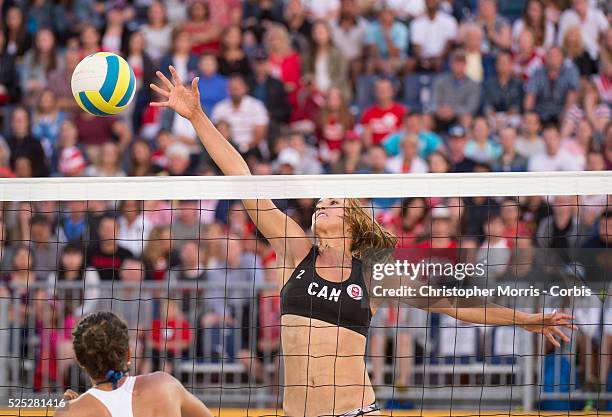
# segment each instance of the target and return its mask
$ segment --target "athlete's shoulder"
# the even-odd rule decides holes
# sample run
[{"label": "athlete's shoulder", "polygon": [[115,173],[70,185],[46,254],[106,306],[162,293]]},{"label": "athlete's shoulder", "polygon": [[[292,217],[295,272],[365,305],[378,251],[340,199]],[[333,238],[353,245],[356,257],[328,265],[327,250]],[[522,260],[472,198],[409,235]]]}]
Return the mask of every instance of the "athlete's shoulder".
[{"label": "athlete's shoulder", "polygon": [[173,387],[177,388],[181,385],[176,378],[169,374],[165,372],[161,371],[157,371],[152,373],[144,375],[137,376],[137,387],[142,388],[151,389],[152,387],[165,389]]},{"label": "athlete's shoulder", "polygon": [[66,402],[64,406],[56,409],[54,413],[54,417],[90,417],[99,416],[101,411],[100,409],[100,405],[92,396],[85,394],[80,395],[79,397],[73,400]]}]

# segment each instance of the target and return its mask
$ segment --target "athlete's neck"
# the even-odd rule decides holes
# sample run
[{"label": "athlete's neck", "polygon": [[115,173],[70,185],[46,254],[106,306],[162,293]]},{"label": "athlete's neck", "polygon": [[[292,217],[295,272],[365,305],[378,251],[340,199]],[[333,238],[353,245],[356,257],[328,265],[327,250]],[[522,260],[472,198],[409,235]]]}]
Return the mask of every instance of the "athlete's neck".
[{"label": "athlete's neck", "polygon": [[317,244],[318,250],[320,255],[327,256],[340,256],[346,259],[351,259],[351,240],[348,238],[317,238]]}]

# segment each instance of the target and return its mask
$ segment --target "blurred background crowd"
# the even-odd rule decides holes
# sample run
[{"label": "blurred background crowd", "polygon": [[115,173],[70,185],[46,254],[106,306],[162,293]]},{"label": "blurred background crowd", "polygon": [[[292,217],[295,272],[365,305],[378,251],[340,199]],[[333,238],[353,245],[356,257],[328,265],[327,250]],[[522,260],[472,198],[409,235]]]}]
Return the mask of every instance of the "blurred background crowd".
[{"label": "blurred background crowd", "polygon": [[[148,86],[158,81],[154,72],[173,65],[185,81],[198,76],[202,107],[224,135],[246,159],[254,175],[285,174],[498,172],[612,170],[612,10],[610,2],[591,0],[135,0],[3,0],[1,4],[0,59],[0,177],[150,176],[219,175],[188,121],[170,111],[147,105],[158,99]],[[22,306],[9,317],[26,340],[36,334],[38,342],[31,350],[36,363],[37,381],[66,378],[59,358],[69,357],[69,331],[40,337],[59,323],[47,322],[61,316],[61,327],[70,329],[79,315],[105,307],[98,285],[108,281],[149,282],[275,283],[273,252],[257,235],[239,201],[202,201],[44,202],[4,203],[0,225],[1,294]],[[472,248],[486,258],[495,247],[496,266],[487,273],[499,281],[548,273],[534,254],[533,248],[608,248],[612,241],[612,212],[606,195],[573,197],[376,199],[367,202],[380,222],[399,237],[399,247]],[[120,304],[133,329],[143,326],[150,367],[159,367],[159,357],[247,357],[279,354],[279,304],[273,290],[236,290],[232,297],[210,290],[210,302],[194,305],[201,291],[172,301],[166,296],[153,305]],[[133,68],[138,87],[131,106],[117,117],[95,117],[80,111],[69,88],[72,72],[82,57],[99,50],[121,54]],[[62,281],[83,282],[82,289],[57,304],[49,290],[37,290],[39,297],[32,297],[27,283]],[[584,318],[589,349],[603,349],[612,317],[602,316]],[[309,230],[314,200],[276,201],[279,206]],[[230,350],[213,351],[224,339],[220,327],[258,328],[239,337]],[[478,334],[462,337],[462,356],[483,360]],[[408,322],[390,309],[380,314],[376,324],[382,328]],[[388,333],[382,330],[372,343],[374,361],[383,361]],[[424,346],[424,334],[402,331],[403,346]],[[401,367],[397,383],[407,384],[411,365]],[[374,384],[384,384],[383,367],[375,367]],[[511,251],[517,246],[526,254],[519,266]],[[498,343],[504,354],[514,353],[514,343]],[[607,378],[607,372],[583,376],[585,380]],[[56,362],[42,366],[45,351]],[[441,326],[440,321],[415,327]],[[457,346],[446,353],[456,357]]]}]

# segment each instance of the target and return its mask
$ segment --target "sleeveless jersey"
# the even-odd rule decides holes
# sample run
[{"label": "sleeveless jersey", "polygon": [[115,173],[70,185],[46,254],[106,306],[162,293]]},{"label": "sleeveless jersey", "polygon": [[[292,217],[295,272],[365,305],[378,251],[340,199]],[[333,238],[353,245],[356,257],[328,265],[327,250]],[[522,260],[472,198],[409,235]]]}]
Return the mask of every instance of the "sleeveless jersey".
[{"label": "sleeveless jersey", "polygon": [[283,287],[280,293],[281,301],[281,315],[290,314],[319,320],[355,331],[367,337],[372,316],[369,304],[369,296],[363,276],[361,261],[355,258],[352,259],[351,273],[348,279],[341,282],[334,282],[323,279],[317,273],[315,267],[319,249],[314,245],[306,257],[299,264]]},{"label": "sleeveless jersey", "polygon": [[91,388],[85,393],[91,395],[103,404],[109,412],[112,417],[133,417],[132,402],[132,397],[134,385],[136,380],[136,376],[128,376],[122,385],[116,389],[111,391],[106,391],[95,388]]}]

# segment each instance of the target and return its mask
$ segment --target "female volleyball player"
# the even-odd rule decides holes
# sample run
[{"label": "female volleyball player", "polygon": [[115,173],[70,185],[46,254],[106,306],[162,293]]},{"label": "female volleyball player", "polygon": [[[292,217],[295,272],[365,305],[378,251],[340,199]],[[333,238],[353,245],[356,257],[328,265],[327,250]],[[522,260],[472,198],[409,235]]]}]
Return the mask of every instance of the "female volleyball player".
[{"label": "female volleyball player", "polygon": [[[364,251],[374,248],[394,248],[396,241],[395,237],[374,222],[355,200],[328,198],[318,201],[313,219],[313,228],[316,239],[314,246],[300,226],[276,207],[271,200],[244,200],[243,204],[259,230],[269,241],[275,250],[281,274],[281,334],[284,365],[284,412],[291,416],[345,416],[380,415],[364,361],[367,335],[371,317],[377,309],[379,300],[370,297],[360,258]],[[167,100],[150,105],[170,108],[191,122],[207,151],[225,175],[251,175],[246,162],[227,140],[220,134],[201,108],[196,78],[189,87],[185,85],[171,66],[172,82],[161,73],[157,72],[162,88],[152,84],[151,88]],[[494,325],[518,325],[535,332],[542,333],[556,345],[555,335],[564,340],[570,340],[557,326],[571,327],[571,316],[555,313],[544,315],[532,315],[504,308],[456,308],[447,302],[428,310],[445,313],[464,321]],[[364,300],[368,302],[369,308],[362,308]]]},{"label": "female volleyball player", "polygon": [[93,387],[80,396],[71,390],[67,391],[64,396],[67,404],[54,412],[56,417],[211,417],[210,411],[195,397],[186,390],[181,383],[168,374],[161,372],[137,376],[127,376],[131,354],[127,324],[110,312],[97,312],[84,317],[73,332],[74,339],[73,344],[76,359],[80,366],[84,368],[91,380]]}]

